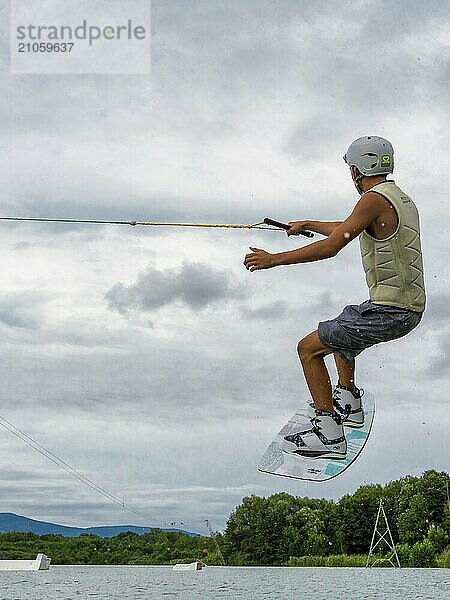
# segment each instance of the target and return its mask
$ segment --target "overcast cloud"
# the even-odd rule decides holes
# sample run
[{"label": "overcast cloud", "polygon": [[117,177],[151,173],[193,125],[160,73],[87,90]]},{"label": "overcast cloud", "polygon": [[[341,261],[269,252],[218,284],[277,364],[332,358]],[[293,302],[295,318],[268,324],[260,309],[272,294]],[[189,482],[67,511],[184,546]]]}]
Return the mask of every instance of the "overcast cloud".
[{"label": "overcast cloud", "polygon": [[[369,133],[386,136],[396,147],[396,182],[416,200],[421,216],[429,308],[420,327],[403,339],[371,349],[360,357],[357,382],[377,397],[377,418],[371,439],[358,462],[337,479],[321,486],[259,474],[255,467],[268,442],[299,404],[309,400],[296,355],[296,341],[348,305],[368,298],[356,242],[329,261],[248,273],[241,263],[250,245],[281,252],[309,242],[276,232],[81,225],[1,224],[0,357],[3,399],[0,414],[96,482],[152,518],[155,525],[179,520],[200,531],[202,519],[209,518],[220,528],[243,495],[279,492],[334,498],[353,491],[362,483],[381,482],[430,468],[449,470],[448,426],[449,348],[448,236],[449,202],[449,3],[442,1],[427,2],[358,0],[351,2],[175,0],[152,2],[152,74],[143,76],[12,75],[8,73],[7,3],[2,1],[0,149],[2,192],[1,215],[137,220],[254,223],[269,215],[280,220],[345,218],[358,198],[341,156],[354,138]],[[78,483],[4,430],[0,430],[1,510],[76,526],[137,522],[135,518]]]},{"label": "overcast cloud", "polygon": [[120,314],[125,314],[131,310],[151,312],[166,305],[179,301],[194,310],[199,310],[225,300],[243,296],[242,289],[233,286],[229,276],[226,272],[217,270],[206,264],[185,262],[179,269],[167,269],[163,272],[148,266],[145,272],[138,275],[136,282],[127,286],[122,283],[115,284],[108,292],[105,297],[111,309],[116,309]]}]

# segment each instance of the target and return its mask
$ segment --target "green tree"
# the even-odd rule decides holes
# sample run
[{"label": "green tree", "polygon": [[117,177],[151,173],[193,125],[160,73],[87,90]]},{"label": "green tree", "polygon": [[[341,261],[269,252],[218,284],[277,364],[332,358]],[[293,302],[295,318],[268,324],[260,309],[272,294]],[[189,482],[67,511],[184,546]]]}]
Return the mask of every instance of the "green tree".
[{"label": "green tree", "polygon": [[339,501],[340,515],[344,536],[344,546],[347,553],[356,554],[367,552],[369,548],[382,490],[381,485],[367,485],[361,487],[352,495],[345,496]]},{"label": "green tree", "polygon": [[427,504],[428,512],[428,518],[430,523],[438,523],[442,522],[447,505],[447,496],[450,485],[450,477],[444,472],[439,473],[434,470],[428,470],[423,473],[418,483],[418,489]]},{"label": "green tree", "polygon": [[419,493],[412,497],[408,508],[401,513],[398,519],[398,529],[401,542],[407,543],[411,545],[417,541],[421,541],[426,537],[429,527],[429,513],[428,506],[421,493]]}]

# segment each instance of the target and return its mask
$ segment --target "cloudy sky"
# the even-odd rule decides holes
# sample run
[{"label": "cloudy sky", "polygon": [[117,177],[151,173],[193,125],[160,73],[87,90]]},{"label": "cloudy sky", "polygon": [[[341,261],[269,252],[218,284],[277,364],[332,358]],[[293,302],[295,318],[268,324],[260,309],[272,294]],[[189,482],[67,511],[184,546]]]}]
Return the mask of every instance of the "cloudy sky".
[{"label": "cloudy sky", "polygon": [[[9,73],[7,2],[2,2],[0,150],[2,194],[0,216],[17,216],[253,223],[268,215],[281,220],[345,218],[358,198],[341,156],[353,139],[368,133],[390,138],[396,150],[396,182],[415,200],[420,210],[429,305],[421,326],[406,338],[365,351],[358,363],[358,385],[375,393],[378,412],[371,439],[356,465],[327,484],[308,484],[257,473],[257,462],[274,434],[308,395],[296,356],[296,342],[346,305],[368,298],[356,242],[331,260],[252,273],[246,272],[241,261],[250,245],[280,252],[309,242],[277,232],[19,224],[0,224],[0,322],[1,414],[79,471],[151,518],[151,525],[183,520],[194,530],[208,517],[219,529],[244,495],[280,492],[336,499],[365,483],[384,482],[431,468],[448,470],[450,298],[448,268],[449,168],[449,3],[439,0],[426,2],[369,0],[307,2],[302,0],[167,0],[152,2],[152,72],[148,75],[14,75]],[[0,510],[78,526],[141,521],[83,486],[2,428],[0,432]]]}]

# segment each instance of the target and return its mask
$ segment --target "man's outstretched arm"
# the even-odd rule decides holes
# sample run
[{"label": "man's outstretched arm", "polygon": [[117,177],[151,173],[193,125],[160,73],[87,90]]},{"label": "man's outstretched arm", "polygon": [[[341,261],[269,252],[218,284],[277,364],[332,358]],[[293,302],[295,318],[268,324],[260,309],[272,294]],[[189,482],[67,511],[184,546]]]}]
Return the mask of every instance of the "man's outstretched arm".
[{"label": "man's outstretched arm", "polygon": [[342,224],[342,221],[330,222],[317,221],[308,220],[300,221],[289,222],[289,225],[291,225],[291,229],[287,230],[287,236],[299,234],[297,232],[304,230],[309,231],[320,234],[325,236],[329,236],[338,226]]},{"label": "man's outstretched arm", "polygon": [[252,253],[246,255],[244,262],[245,267],[251,271],[271,268],[275,266],[303,263],[326,259],[334,256],[373,222],[377,219],[384,209],[384,198],[378,194],[370,191],[363,195],[348,218],[337,226],[327,238],[294,250],[275,254],[271,254],[261,249],[251,248]]}]

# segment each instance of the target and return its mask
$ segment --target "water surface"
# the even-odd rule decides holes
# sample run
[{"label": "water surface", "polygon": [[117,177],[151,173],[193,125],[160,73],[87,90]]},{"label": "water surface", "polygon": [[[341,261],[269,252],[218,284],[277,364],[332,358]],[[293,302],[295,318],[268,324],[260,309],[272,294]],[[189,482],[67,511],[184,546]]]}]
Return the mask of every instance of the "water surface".
[{"label": "water surface", "polygon": [[0,600],[73,600],[77,599],[138,600],[150,599],[213,600],[233,600],[237,599],[254,600],[269,598],[284,600],[338,600],[342,599],[361,600],[450,600],[450,569],[320,568],[243,568],[209,567],[200,572],[175,572],[169,567],[135,566],[52,566],[49,571],[33,572],[16,572],[0,571]]}]

